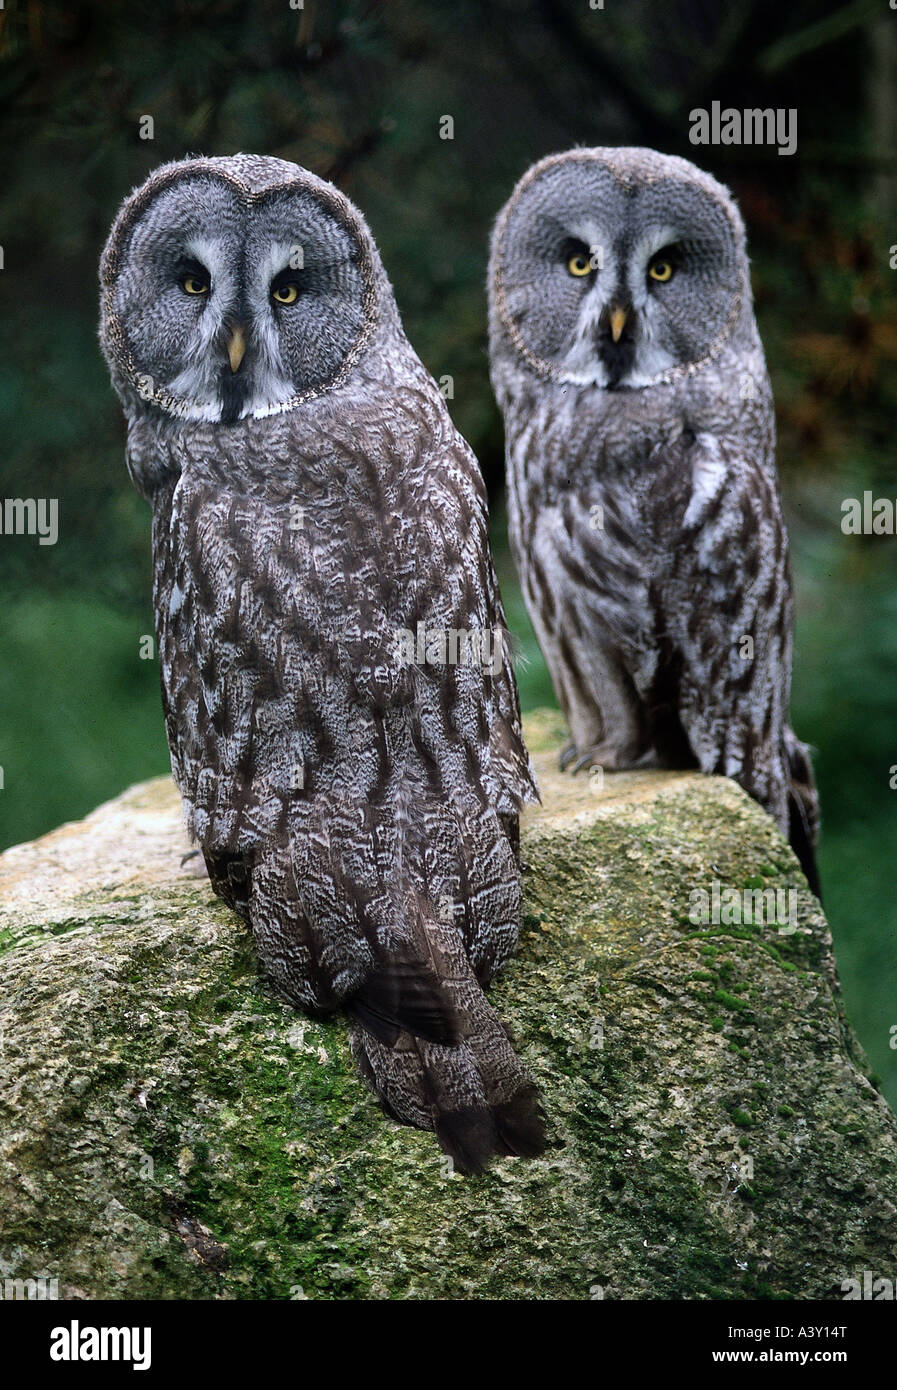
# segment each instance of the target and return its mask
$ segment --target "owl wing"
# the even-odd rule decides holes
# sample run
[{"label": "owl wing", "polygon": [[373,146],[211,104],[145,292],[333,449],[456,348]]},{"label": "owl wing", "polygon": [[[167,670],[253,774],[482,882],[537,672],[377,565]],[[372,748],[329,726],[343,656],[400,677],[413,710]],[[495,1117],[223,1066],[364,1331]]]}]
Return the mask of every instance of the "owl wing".
[{"label": "owl wing", "polygon": [[[395,804],[408,808],[401,853],[417,865],[412,882],[426,887],[419,915],[459,1032],[453,1046],[430,1043],[406,1025],[383,1032],[383,1009],[377,1019],[353,1006],[352,1047],[364,1073],[394,1117],[436,1131],[443,1148],[465,1172],[480,1169],[493,1153],[536,1156],[546,1143],[538,1095],[481,987],[507,959],[517,942],[521,890],[516,855],[517,817],[523,804],[538,797],[522,730],[505,620],[489,548],[486,497],[476,460],[463,440],[450,427],[433,431],[435,439],[416,499],[403,499],[399,512],[416,503],[426,517],[427,545],[419,560],[403,614],[407,629],[435,639],[436,655],[444,638],[447,658],[415,663],[411,669],[414,697],[409,732],[415,754],[407,759],[402,784],[394,789]],[[451,640],[467,635],[469,659],[451,659]]]},{"label": "owl wing", "polygon": [[[509,638],[489,546],[486,494],[475,458],[442,409],[444,414],[431,431],[432,443],[421,469],[416,498],[398,499],[397,512],[410,514],[412,505],[425,517],[426,543],[418,555],[413,582],[408,586],[403,621],[414,634],[421,630],[435,640],[437,660],[416,661],[412,668],[416,752],[432,770],[432,786],[440,817],[450,817],[451,827],[442,832],[454,848],[446,853],[457,860],[464,880],[448,891],[468,955],[479,980],[487,981],[516,945],[520,895],[516,864],[518,815],[523,805],[538,798],[533,772],[523,739]],[[448,650],[439,651],[444,637]]]},{"label": "owl wing", "polygon": [[434,547],[433,592],[428,608],[427,622],[482,635],[480,662],[445,670],[442,681],[448,686],[462,687],[466,698],[456,701],[458,727],[462,729],[468,749],[478,761],[493,804],[504,814],[515,815],[523,805],[539,800],[534,771],[523,739],[518,692],[513,668],[512,647],[489,543],[488,502],[477,462],[465,440],[452,428],[442,440],[436,457],[430,508],[439,543]]},{"label": "owl wing", "polygon": [[788,727],[793,611],[787,536],[775,477],[736,444],[707,435],[683,438],[662,450],[648,505],[650,531],[659,543],[659,561],[648,591],[654,614],[654,644],[660,655],[652,685],[641,691],[659,726],[657,711],[674,709],[702,771],[733,777],[773,815],[783,832],[789,834],[810,882],[818,887],[813,851],[819,814],[807,750]]}]

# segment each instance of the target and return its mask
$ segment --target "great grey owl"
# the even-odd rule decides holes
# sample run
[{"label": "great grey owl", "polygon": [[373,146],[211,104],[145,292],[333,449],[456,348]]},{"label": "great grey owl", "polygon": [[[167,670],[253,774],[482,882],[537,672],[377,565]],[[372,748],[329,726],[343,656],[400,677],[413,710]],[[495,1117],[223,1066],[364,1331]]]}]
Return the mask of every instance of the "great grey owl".
[{"label": "great grey owl", "polygon": [[689,766],[734,778],[763,805],[790,839],[812,888],[819,891],[815,860],[819,808],[809,756],[788,725],[793,621],[788,549],[774,462],[774,420],[770,386],[753,311],[743,220],[726,189],[687,161],[639,148],[580,148],[539,161],[519,182],[494,228],[489,278],[491,374],[506,426],[510,536],[524,595],[572,736],[561,763],[580,767]]},{"label": "great grey owl", "polygon": [[433,1131],[462,1171],[477,1171],[494,1153],[534,1155],[544,1144],[538,1095],[482,989],[516,946],[520,892],[515,839],[520,806],[536,798],[488,540],[486,496],[474,455],[452,425],[443,397],[403,334],[390,284],[363,216],[335,187],[275,157],[238,156],[195,158],[161,167],[122,204],[101,259],[101,343],[128,422],[127,461],[132,480],[153,508],[154,605],[170,757],[191,833],[202,848],[214,890],[250,922],[261,961],[287,999],[313,1013],[345,1009],[361,1070],[394,1118]]}]

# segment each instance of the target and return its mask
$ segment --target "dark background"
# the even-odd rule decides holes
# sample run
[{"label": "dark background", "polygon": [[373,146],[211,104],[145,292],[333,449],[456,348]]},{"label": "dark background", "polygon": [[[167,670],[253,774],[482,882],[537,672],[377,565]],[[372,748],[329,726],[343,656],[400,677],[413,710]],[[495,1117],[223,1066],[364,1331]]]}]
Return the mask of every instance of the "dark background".
[{"label": "dark background", "polygon": [[[0,16],[2,299],[0,496],[59,498],[60,540],[41,548],[35,538],[0,535],[0,766],[0,845],[26,840],[85,812],[134,781],[168,769],[155,662],[139,658],[140,638],[151,631],[148,511],[131,487],[123,464],[123,423],[96,344],[96,261],[118,203],[158,163],[190,153],[261,152],[292,159],[333,180],[361,206],[379,242],[411,340],[435,376],[453,376],[452,414],[480,457],[493,502],[495,543],[511,625],[521,636],[520,684],[524,707],[555,702],[507,557],[502,500],[502,430],[487,378],[485,280],[489,225],[519,176],[534,159],[575,144],[639,143],[692,158],[733,188],[748,224],[758,318],[776,393],[782,482],[791,534],[798,610],[793,706],[795,728],[815,747],[824,818],[821,866],[848,1008],[892,1103],[897,1100],[895,911],[895,741],[897,592],[894,537],[842,535],[840,502],[865,490],[897,500],[893,435],[897,397],[897,311],[890,248],[897,243],[897,15],[885,0],[832,4],[773,0],[607,0],[603,10],[584,0],[395,0],[393,4],[218,0],[63,3],[9,0]],[[797,108],[798,153],[782,158],[771,148],[691,147],[688,113],[717,99],[725,106]],[[454,118],[454,140],[438,138],[443,115]],[[155,120],[152,141],[138,135],[145,115]]]}]

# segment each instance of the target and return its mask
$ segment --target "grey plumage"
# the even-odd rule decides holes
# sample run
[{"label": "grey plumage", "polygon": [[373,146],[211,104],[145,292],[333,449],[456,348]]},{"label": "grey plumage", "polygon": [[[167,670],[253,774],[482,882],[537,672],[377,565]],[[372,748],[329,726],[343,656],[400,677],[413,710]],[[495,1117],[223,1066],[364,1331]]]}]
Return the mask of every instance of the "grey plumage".
[{"label": "grey plumage", "polygon": [[488,545],[486,499],[476,460],[451,423],[444,400],[408,343],[375,244],[360,213],[335,188],[283,160],[240,155],[164,166],[123,204],[103,254],[101,341],[128,420],[127,464],[135,484],[153,506],[154,599],[168,740],[189,829],[203,848],[213,886],[251,925],[263,964],[287,999],[313,1013],[345,1008],[362,1071],[396,1119],[433,1130],[463,1170],[479,1169],[494,1152],[534,1154],[544,1143],[536,1092],[482,989],[516,945],[520,891],[513,839],[519,809],[536,796],[509,663],[409,661],[396,636],[405,630],[499,632],[505,623]]},{"label": "grey plumage", "polygon": [[788,551],[774,462],[774,420],[770,386],[753,311],[743,222],[724,187],[686,161],[638,148],[575,149],[539,162],[522,179],[495,223],[489,276],[491,374],[506,426],[510,535],[526,601],[573,739],[563,761],[579,766],[693,765],[734,778],[768,810],[791,841],[815,890],[818,804],[808,753],[788,725],[793,617]]}]

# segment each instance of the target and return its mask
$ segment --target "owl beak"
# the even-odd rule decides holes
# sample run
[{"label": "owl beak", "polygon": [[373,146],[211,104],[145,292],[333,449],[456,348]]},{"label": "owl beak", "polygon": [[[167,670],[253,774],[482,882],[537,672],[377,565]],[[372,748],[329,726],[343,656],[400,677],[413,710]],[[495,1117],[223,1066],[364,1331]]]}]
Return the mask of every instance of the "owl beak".
[{"label": "owl beak", "polygon": [[227,349],[228,357],[232,373],[237,373],[246,351],[246,342],[243,330],[240,325],[235,325]]},{"label": "owl beak", "polygon": [[618,344],[628,317],[628,311],[619,305],[613,305],[610,311],[609,319],[612,341]]}]

